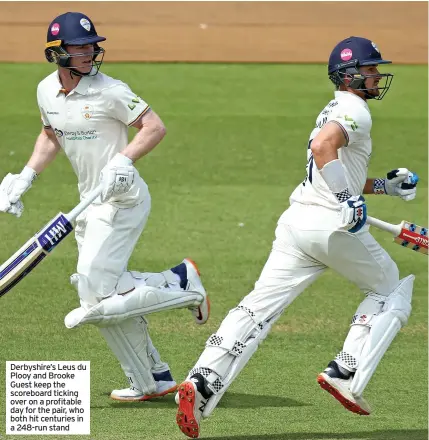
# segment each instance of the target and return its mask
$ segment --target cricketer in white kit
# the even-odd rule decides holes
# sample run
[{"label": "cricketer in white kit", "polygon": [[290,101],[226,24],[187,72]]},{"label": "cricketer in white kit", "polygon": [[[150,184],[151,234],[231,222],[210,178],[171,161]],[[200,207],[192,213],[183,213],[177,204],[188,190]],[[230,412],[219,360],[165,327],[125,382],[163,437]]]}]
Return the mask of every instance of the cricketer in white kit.
[{"label": "cricketer in white kit", "polygon": [[383,355],[400,328],[406,324],[411,311],[411,300],[414,276],[410,275],[400,280],[396,264],[371,235],[366,220],[366,206],[363,194],[385,194],[411,201],[415,196],[418,177],[404,168],[389,171],[386,178],[367,179],[367,169],[372,149],[370,133],[372,122],[367,100],[382,98],[389,89],[393,75],[379,73],[377,66],[391,62],[383,59],[376,45],[365,38],[351,37],[337,44],[330,57],[328,75],[337,88],[335,96],[321,112],[310,135],[307,152],[307,176],[292,193],[289,207],[279,219],[271,253],[253,290],[225,318],[217,332],[208,338],[205,349],[176,394],[176,401],[179,406],[175,421],[183,433],[192,438],[199,437],[201,419],[210,415],[224,393],[267,335],[273,324],[296,297],[328,268],[333,269],[358,286],[365,295],[354,316],[342,350],[318,377],[317,381],[349,410],[362,415],[370,414],[370,408],[362,396],[363,391]]},{"label": "cricketer in white kit", "polygon": [[[144,273],[128,271],[127,267],[130,256],[145,226],[150,212],[151,200],[147,185],[134,166],[134,162],[151,151],[165,136],[165,127],[158,115],[124,83],[98,72],[105,52],[98,44],[106,38],[97,35],[92,21],[85,14],[69,12],[55,18],[49,26],[45,54],[48,61],[57,64],[58,69],[39,83],[37,90],[37,98],[44,127],[36,142],[34,151],[28,163],[19,175],[7,175],[0,186],[0,210],[19,216],[24,212],[21,197],[31,186],[33,181],[48,165],[60,150],[64,151],[78,177],[78,187],[81,199],[101,184],[101,195],[76,220],[75,234],[79,252],[76,274],[71,276],[71,283],[76,287],[80,300],[80,306],[65,317],[65,325],[70,329],[89,322],[96,325],[119,361],[131,387],[112,391],[111,398],[118,400],[145,400],[174,392],[177,386],[171,375],[168,364],[162,361],[148,334],[146,314],[174,308],[189,308],[197,324],[205,324],[209,315],[209,303],[196,266],[189,258],[172,268],[159,273]],[[128,144],[128,129],[131,125],[138,130],[133,140]]]}]

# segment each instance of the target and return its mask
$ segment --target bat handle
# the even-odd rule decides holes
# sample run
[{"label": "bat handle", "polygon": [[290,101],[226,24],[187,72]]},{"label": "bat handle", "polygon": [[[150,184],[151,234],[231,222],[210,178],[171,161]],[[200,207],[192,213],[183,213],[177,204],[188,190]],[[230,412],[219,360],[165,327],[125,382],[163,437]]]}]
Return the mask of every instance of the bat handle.
[{"label": "bat handle", "polygon": [[102,190],[102,186],[101,185],[96,188],[87,194],[83,200],[74,208],[68,213],[64,215],[70,223],[71,222],[81,213],[100,195]]},{"label": "bat handle", "polygon": [[367,222],[368,224],[384,231],[389,232],[395,236],[395,237],[399,235],[401,232],[401,228],[402,230],[401,224],[397,225],[394,225],[389,223],[370,216],[367,217]]}]

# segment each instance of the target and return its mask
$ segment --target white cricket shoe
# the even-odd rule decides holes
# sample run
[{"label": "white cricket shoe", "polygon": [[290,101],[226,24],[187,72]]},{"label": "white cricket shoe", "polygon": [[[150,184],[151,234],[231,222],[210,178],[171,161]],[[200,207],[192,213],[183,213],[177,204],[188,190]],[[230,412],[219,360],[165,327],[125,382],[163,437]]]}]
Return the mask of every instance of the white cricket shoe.
[{"label": "white cricket shoe", "polygon": [[353,372],[349,375],[345,375],[340,371],[336,362],[335,361],[331,361],[326,369],[322,373],[318,375],[317,380],[322,389],[326,390],[348,410],[359,415],[369,415],[371,411],[370,407],[366,401],[362,396],[357,396],[351,393],[350,387],[353,377]]},{"label": "white cricket shoe", "polygon": [[149,400],[155,398],[164,396],[170,393],[174,393],[177,389],[177,385],[171,376],[170,371],[168,371],[161,373],[154,373],[154,379],[159,376],[166,380],[156,380],[157,389],[155,393],[151,394],[145,394],[138,389],[132,386],[128,388],[117,390],[113,390],[110,396],[113,400],[124,401],[144,401]]},{"label": "white cricket shoe", "polygon": [[187,291],[193,291],[202,294],[204,298],[202,302],[199,306],[189,309],[194,317],[196,323],[199,325],[205,324],[209,318],[210,312],[210,302],[200,277],[200,272],[195,262],[189,258],[185,258],[179,265],[170,270],[180,276],[181,282],[180,287]]},{"label": "white cricket shoe", "polygon": [[198,438],[200,433],[200,422],[204,408],[207,403],[207,399],[205,399],[197,389],[196,384],[191,380],[186,380],[180,384],[178,388],[178,392],[175,399],[179,406],[176,417],[176,422],[181,431],[187,436],[191,438]]}]

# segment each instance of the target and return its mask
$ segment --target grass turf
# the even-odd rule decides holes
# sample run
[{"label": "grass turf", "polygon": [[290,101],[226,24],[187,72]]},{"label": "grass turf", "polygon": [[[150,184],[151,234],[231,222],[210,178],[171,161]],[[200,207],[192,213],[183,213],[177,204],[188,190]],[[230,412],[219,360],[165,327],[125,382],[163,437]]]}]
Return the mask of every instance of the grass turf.
[{"label": "grass turf", "polygon": [[[173,311],[149,316],[151,336],[179,382],[198,357],[208,336],[215,331],[225,315],[252,287],[268,255],[277,219],[287,206],[290,193],[305,176],[307,138],[317,115],[333,95],[323,65],[266,65],[106,64],[103,71],[128,83],[163,119],[169,132],[163,143],[137,165],[151,189],[153,205],[150,219],[131,259],[130,269],[159,272],[189,255],[198,262],[212,301],[212,317],[201,329],[193,325],[188,311]],[[315,377],[341,347],[351,317],[363,297],[354,285],[329,271],[299,297],[278,322],[271,333],[209,420],[202,425],[202,439],[258,440],[422,440],[427,438],[427,258],[396,246],[387,234],[374,230],[374,235],[398,263],[401,275],[416,274],[412,316],[383,359],[365,394],[375,410],[370,417],[359,417],[346,411],[316,384]],[[27,278],[1,300],[0,360],[91,360],[91,440],[125,439],[177,440],[185,438],[175,426],[175,407],[173,396],[147,403],[118,403],[107,399],[111,389],[127,385],[121,369],[94,326],[69,331],[63,325],[63,316],[78,305],[76,293],[68,283],[68,276],[75,271],[76,250],[73,238],[69,238]],[[406,166],[421,175],[417,199],[409,203],[390,197],[367,197],[369,214],[396,223],[405,218],[427,226],[427,66],[390,66],[395,76],[391,90],[382,102],[370,102],[373,118],[373,152],[368,175],[377,177],[398,166]],[[0,118],[2,130],[1,178],[8,172],[19,172],[29,156],[41,126],[34,94],[38,81],[51,71],[48,65],[2,65],[0,79],[14,87],[4,88]],[[0,215],[0,259],[4,261],[59,210],[68,211],[77,201],[76,178],[64,155],[60,155],[24,197],[26,211],[20,219]],[[5,420],[5,400],[0,399],[0,418]],[[0,380],[0,394],[5,395],[4,379]],[[89,437],[57,436],[65,440]],[[3,379],[5,363],[0,364]]]}]

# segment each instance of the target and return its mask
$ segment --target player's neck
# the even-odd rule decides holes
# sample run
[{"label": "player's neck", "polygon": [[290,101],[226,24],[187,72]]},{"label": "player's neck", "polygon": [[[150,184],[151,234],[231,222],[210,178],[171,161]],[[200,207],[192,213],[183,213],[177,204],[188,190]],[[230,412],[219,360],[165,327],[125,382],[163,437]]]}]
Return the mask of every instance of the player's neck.
[{"label": "player's neck", "polygon": [[347,87],[341,87],[337,90],[348,92],[360,98],[366,102],[367,98],[364,93],[359,90],[354,89]]},{"label": "player's neck", "polygon": [[60,68],[58,72],[59,72],[59,78],[61,83],[63,87],[64,92],[66,95],[76,87],[80,81],[82,77],[74,74],[68,69],[62,68]]}]

